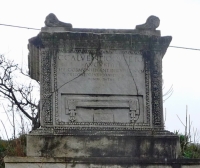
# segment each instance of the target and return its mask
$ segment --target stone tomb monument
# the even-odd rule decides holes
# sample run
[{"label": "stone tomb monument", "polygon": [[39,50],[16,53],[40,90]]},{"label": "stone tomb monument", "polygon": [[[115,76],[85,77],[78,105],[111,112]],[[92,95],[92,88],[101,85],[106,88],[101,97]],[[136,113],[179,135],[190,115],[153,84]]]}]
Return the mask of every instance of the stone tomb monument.
[{"label": "stone tomb monument", "polygon": [[161,37],[160,31],[156,30],[160,22],[159,18],[152,16],[148,18],[145,24],[136,26],[136,29],[131,30],[103,29],[88,29],[72,28],[72,24],[60,22],[54,14],[50,14],[46,17],[45,26],[37,36],[29,39],[29,64],[30,76],[35,80],[40,81],[41,89],[40,112],[40,119],[41,127],[31,132],[27,137],[27,158],[5,158],[7,168],[14,167],[53,167],[75,167],[73,168],[86,167],[96,168],[105,167],[128,167],[136,167],[149,166],[157,167],[168,164],[170,168],[174,164],[179,155],[179,137],[165,130],[164,131],[162,89],[162,59],[171,41],[172,36]]}]

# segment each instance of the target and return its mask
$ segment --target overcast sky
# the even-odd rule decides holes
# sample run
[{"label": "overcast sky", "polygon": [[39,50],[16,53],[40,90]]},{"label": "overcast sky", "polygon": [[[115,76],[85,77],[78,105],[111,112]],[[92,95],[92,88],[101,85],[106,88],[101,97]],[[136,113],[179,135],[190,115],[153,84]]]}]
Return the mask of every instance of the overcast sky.
[{"label": "overcast sky", "polygon": [[[173,39],[170,45],[200,49],[200,0],[115,0],[58,0],[54,1],[48,0],[36,0],[32,1],[26,0],[1,0],[0,20],[0,24],[6,24],[37,28],[43,27],[45,18],[49,13],[55,13],[60,21],[71,23],[74,28],[104,28],[127,29],[134,29],[136,25],[144,23],[151,14],[159,17],[161,21],[160,26],[156,29],[161,30],[161,35],[164,36],[171,35]],[[172,131],[176,130],[185,131],[183,126],[177,117],[177,115],[184,121],[185,117],[186,105],[188,105],[188,113],[191,115],[192,127],[197,128],[200,132],[200,51],[188,50],[172,48],[168,48],[163,60],[163,72],[165,91],[173,84],[174,94],[164,103],[164,107],[167,110],[166,129]],[[13,59],[20,64],[27,65],[27,59],[28,51],[27,49],[28,39],[37,35],[40,31],[0,26],[0,53],[5,54],[8,58]],[[3,112],[0,107],[0,118],[4,120],[5,125],[9,127],[9,124]],[[0,122],[0,136],[5,133]]]}]

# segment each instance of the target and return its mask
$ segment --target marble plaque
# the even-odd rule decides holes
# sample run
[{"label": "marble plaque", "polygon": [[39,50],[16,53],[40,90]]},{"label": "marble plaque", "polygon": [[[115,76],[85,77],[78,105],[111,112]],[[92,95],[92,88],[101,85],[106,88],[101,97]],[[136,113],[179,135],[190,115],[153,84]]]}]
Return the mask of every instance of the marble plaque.
[{"label": "marble plaque", "polygon": [[144,61],[142,55],[138,54],[134,54],[129,52],[117,51],[113,51],[107,52],[105,51],[98,55],[90,54],[90,50],[85,53],[81,53],[76,52],[72,53],[67,53],[59,52],[57,58],[57,68],[56,66],[57,74],[57,87],[61,93],[98,94],[108,94],[115,95],[113,94],[122,95],[145,95],[145,76]]},{"label": "marble plaque", "polygon": [[123,51],[117,50],[107,51],[103,50],[97,53],[91,50],[83,51],[80,50],[68,53],[61,51],[54,57],[54,63],[53,67],[54,71],[54,86],[56,91],[55,100],[55,104],[56,124],[69,125],[76,124],[74,125],[79,125],[83,123],[113,123],[113,125],[121,124],[128,124],[135,123],[144,125],[149,124],[146,103],[146,87],[150,84],[146,80],[147,76],[145,72],[145,62],[142,55],[139,53],[135,53],[128,51]]}]

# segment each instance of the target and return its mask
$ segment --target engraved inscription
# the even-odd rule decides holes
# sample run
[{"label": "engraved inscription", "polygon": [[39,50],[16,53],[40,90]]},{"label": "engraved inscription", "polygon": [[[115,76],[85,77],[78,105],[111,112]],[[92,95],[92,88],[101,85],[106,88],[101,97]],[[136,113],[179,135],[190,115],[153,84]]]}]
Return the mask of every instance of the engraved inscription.
[{"label": "engraved inscription", "polygon": [[122,57],[126,57],[125,58],[129,64],[137,64],[137,66],[131,66],[132,69],[134,73],[141,74],[139,73],[144,73],[143,61],[141,55],[132,55],[128,54],[124,55],[119,53],[118,55],[108,54],[104,54],[100,57],[96,57],[89,54],[73,53],[59,53],[58,58],[59,65],[58,70],[59,74],[66,78],[72,78],[76,77],[80,75],[85,77],[89,80],[97,80],[110,81],[117,80],[119,81],[121,77],[127,73],[127,68],[124,67],[124,58]]}]

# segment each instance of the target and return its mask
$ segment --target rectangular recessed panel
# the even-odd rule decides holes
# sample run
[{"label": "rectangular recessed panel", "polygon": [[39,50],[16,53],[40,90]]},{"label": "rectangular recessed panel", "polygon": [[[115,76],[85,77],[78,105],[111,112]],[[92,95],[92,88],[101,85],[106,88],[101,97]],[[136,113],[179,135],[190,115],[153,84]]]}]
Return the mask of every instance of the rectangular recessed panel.
[{"label": "rectangular recessed panel", "polygon": [[122,123],[130,123],[137,119],[138,122],[144,122],[145,118],[143,97],[141,96],[105,96],[83,95],[63,95],[61,96],[63,104],[62,109],[60,113],[60,120],[64,123],[69,123],[92,122],[101,122]]},{"label": "rectangular recessed panel", "polygon": [[88,127],[94,126],[99,127],[103,123],[110,123],[110,125],[122,125],[126,126],[127,123],[149,124],[149,120],[150,110],[148,102],[149,102],[149,75],[146,70],[146,63],[141,53],[125,50],[124,51],[118,50],[102,50],[97,53],[90,49],[83,51],[77,49],[71,52],[66,52],[60,51],[55,58],[54,71],[54,79],[55,83],[54,87],[59,89],[55,96],[55,121],[56,125],[69,125],[78,126],[82,124]]}]

